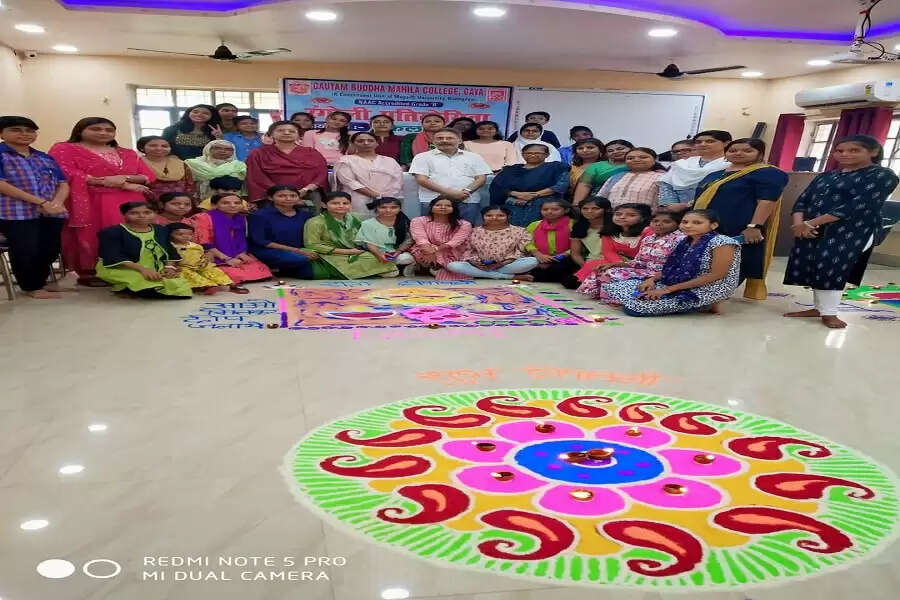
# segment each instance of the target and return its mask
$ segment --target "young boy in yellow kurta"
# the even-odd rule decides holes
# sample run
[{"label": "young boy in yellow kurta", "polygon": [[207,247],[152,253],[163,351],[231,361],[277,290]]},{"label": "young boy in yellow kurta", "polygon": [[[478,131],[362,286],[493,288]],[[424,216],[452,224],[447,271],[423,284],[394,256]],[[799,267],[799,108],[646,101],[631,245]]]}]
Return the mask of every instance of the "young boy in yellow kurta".
[{"label": "young boy in yellow kurta", "polygon": [[202,246],[194,242],[194,228],[190,225],[182,223],[174,223],[169,226],[171,245],[177,249],[181,256],[181,260],[178,264],[180,270],[179,275],[194,289],[200,289],[205,294],[214,294],[218,291],[220,286],[230,286],[233,282],[229,276],[209,261]]}]

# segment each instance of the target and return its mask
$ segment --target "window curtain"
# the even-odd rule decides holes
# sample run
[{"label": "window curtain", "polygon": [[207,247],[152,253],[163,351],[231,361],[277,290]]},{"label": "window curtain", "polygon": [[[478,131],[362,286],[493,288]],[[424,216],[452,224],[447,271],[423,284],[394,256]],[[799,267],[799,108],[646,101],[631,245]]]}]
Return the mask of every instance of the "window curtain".
[{"label": "window curtain", "polygon": [[797,155],[802,140],[805,124],[805,115],[801,113],[788,113],[779,115],[768,163],[785,171],[793,171],[793,162]]},{"label": "window curtain", "polygon": [[[840,139],[849,136],[862,134],[872,136],[883,144],[886,140],[893,114],[893,108],[879,106],[842,110],[835,137],[835,142]],[[825,171],[831,171],[838,167],[834,158],[829,158]]]}]

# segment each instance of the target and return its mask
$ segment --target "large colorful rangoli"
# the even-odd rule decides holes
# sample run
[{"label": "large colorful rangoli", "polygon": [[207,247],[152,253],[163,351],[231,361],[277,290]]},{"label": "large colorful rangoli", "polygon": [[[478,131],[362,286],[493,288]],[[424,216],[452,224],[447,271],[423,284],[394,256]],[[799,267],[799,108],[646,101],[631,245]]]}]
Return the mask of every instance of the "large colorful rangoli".
[{"label": "large colorful rangoli", "polygon": [[890,471],[855,451],[789,425],[752,414],[681,399],[617,391],[529,389],[444,394],[403,401],[370,409],[317,428],[302,440],[286,458],[285,473],[296,496],[315,511],[379,543],[445,565],[571,584],[664,588],[668,590],[735,589],[795,580],[848,566],[873,555],[896,535],[898,516],[897,480]]},{"label": "large colorful rangoli", "polygon": [[446,287],[346,288],[338,289],[315,287],[278,290],[282,314],[282,327],[294,329],[345,329],[365,327],[450,327],[578,325],[592,322],[587,317],[576,314],[573,310],[597,312],[595,308],[575,306],[569,308],[562,306],[563,299],[555,300],[535,290],[522,286],[506,286],[485,288]]}]

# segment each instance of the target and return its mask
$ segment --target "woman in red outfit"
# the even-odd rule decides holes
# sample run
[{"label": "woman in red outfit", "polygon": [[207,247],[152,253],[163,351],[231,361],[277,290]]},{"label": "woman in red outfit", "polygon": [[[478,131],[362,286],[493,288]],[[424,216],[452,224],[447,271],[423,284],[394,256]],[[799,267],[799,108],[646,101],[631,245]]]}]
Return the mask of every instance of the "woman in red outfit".
[{"label": "woman in red outfit", "polygon": [[62,233],[62,253],[66,266],[78,272],[80,284],[95,287],[108,285],[95,277],[95,268],[98,258],[98,231],[123,222],[119,207],[126,202],[143,202],[150,191],[149,184],[155,181],[155,174],[135,151],[119,147],[115,139],[116,127],[111,120],[100,117],[88,117],[77,122],[68,141],[55,144],[48,153],[59,163],[72,189],[67,204],[70,217]]},{"label": "woman in red outfit", "polygon": [[246,182],[252,203],[266,200],[266,191],[271,187],[277,185],[288,185],[297,189],[303,199],[309,194],[327,191],[328,179],[327,165],[323,156],[317,151],[311,148],[298,146],[299,132],[297,125],[288,121],[277,121],[270,126],[267,133],[273,140],[273,144],[261,146],[251,151],[246,162],[247,168]]}]

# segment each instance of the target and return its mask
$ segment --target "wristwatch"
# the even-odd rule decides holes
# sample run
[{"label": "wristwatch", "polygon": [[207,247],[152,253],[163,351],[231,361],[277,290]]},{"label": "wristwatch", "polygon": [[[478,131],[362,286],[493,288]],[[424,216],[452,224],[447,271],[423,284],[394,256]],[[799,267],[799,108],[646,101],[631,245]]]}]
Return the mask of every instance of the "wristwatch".
[{"label": "wristwatch", "polygon": [[747,225],[746,224],[746,229],[761,229],[762,226],[760,224],[756,224],[752,223]]}]

